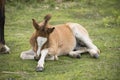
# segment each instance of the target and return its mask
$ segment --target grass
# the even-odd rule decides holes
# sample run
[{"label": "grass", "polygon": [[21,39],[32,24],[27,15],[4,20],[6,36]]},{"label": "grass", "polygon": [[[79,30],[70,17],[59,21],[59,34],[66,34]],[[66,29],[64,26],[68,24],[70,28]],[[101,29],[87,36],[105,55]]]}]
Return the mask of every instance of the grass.
[{"label": "grass", "polygon": [[[97,1],[93,0],[89,3],[85,0],[77,1],[73,2],[64,2],[60,4],[61,5],[55,3],[49,2],[49,5],[47,2],[39,3],[29,3],[11,2],[7,2],[6,5],[6,16],[5,35],[6,43],[10,48],[12,53],[8,54],[1,54],[0,57],[0,80],[11,80],[9,79],[18,80],[119,80],[120,78],[119,76],[120,72],[120,40],[120,17],[119,4],[118,0],[108,0],[110,1],[105,0]],[[52,25],[68,22],[74,22],[79,23],[85,27],[88,31],[94,43],[100,48],[101,52],[99,59],[94,59],[89,56],[89,54],[82,55],[82,59],[75,59],[64,56],[61,56],[58,61],[46,61],[45,66],[45,71],[43,72],[35,72],[35,67],[36,69],[37,62],[33,60],[21,60],[19,56],[21,52],[30,49],[29,39],[34,30],[32,26],[32,18],[34,18],[39,21],[38,22],[42,21],[44,16],[49,13],[52,14],[52,18],[50,22]],[[57,7],[58,9],[55,8]]]}]

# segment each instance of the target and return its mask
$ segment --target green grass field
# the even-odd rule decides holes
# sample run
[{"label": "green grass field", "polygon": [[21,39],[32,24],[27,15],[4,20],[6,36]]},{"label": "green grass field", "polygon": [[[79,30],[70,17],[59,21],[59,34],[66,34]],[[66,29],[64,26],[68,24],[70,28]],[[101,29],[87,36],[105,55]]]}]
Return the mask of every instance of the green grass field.
[{"label": "green grass field", "polygon": [[[120,80],[120,9],[119,0],[101,0],[97,1],[93,0],[83,0],[71,2],[65,2],[58,4],[54,2],[44,2],[40,3],[32,2],[28,3],[20,2],[14,2],[11,0],[11,2],[7,2],[6,5],[6,16],[5,35],[6,43],[10,48],[12,53],[8,54],[0,54],[0,80]],[[84,54],[81,59],[75,59],[65,56],[61,56],[58,61],[46,61],[45,66],[45,70],[42,72],[36,72],[35,70],[37,63],[36,61],[32,60],[21,60],[19,56],[21,52],[30,49],[31,47],[29,43],[29,39],[34,30],[33,26],[32,25],[32,18],[36,19],[38,22],[42,21],[44,16],[49,13],[49,14],[52,14],[52,19],[50,20],[50,24],[54,25],[69,22],[75,22],[80,24],[84,26],[88,31],[94,43],[100,48],[101,52],[99,59],[97,59],[91,58],[89,54]]]}]

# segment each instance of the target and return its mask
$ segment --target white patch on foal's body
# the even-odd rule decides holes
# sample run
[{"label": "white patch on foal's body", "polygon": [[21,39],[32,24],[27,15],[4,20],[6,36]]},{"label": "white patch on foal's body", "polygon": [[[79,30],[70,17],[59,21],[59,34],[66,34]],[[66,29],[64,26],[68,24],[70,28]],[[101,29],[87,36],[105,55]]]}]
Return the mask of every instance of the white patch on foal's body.
[{"label": "white patch on foal's body", "polygon": [[38,47],[37,54],[39,56],[41,52],[41,49],[44,44],[47,40],[47,38],[43,37],[38,37],[37,40]]}]

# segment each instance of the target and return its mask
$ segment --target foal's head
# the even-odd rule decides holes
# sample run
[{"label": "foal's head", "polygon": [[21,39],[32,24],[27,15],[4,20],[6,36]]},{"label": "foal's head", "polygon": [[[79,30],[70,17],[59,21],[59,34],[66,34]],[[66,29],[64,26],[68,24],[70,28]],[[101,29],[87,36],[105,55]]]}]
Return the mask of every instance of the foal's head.
[{"label": "foal's head", "polygon": [[35,19],[32,19],[34,28],[35,28],[37,36],[46,37],[48,37],[50,33],[52,33],[55,28],[50,26],[48,22],[51,18],[51,15],[47,14],[49,15],[47,15],[44,17],[44,21],[38,24]]}]

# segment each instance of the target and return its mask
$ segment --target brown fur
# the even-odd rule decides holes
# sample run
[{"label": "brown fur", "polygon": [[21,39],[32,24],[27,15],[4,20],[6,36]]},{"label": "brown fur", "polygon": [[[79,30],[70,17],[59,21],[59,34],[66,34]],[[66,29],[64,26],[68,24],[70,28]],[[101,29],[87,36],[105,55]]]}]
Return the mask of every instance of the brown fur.
[{"label": "brown fur", "polygon": [[[48,41],[45,45],[47,45],[43,48],[47,47],[46,48],[50,47],[49,48],[49,54],[51,54],[58,55],[56,54],[60,55],[60,53],[67,53],[72,50],[73,50],[76,44],[76,41],[74,36],[73,35],[73,34],[68,26],[64,24],[60,25],[55,26],[55,30],[49,35],[48,39],[49,43]],[[42,36],[40,35],[38,35],[37,32],[38,31],[35,31],[32,36],[30,40],[30,44],[32,45],[34,51],[36,52],[37,50],[37,46],[38,48],[36,38],[39,36]],[[62,36],[65,35],[67,36]]]}]

